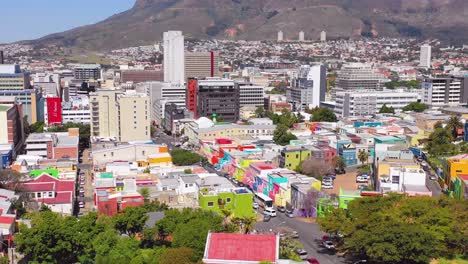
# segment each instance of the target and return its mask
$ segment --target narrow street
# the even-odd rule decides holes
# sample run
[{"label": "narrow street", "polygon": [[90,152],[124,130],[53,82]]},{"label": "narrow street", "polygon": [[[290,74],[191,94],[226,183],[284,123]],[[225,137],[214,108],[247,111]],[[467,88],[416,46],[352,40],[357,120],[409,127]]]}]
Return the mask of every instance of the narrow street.
[{"label": "narrow street", "polygon": [[89,149],[86,149],[83,151],[82,162],[79,166],[81,172],[84,172],[85,180],[84,191],[85,189],[85,197],[83,198],[79,196],[79,193],[77,194],[79,198],[77,199],[80,201],[84,201],[85,203],[85,208],[80,208],[80,212],[84,214],[88,213],[92,211],[93,211],[93,196],[92,173],[92,160],[89,159]]}]

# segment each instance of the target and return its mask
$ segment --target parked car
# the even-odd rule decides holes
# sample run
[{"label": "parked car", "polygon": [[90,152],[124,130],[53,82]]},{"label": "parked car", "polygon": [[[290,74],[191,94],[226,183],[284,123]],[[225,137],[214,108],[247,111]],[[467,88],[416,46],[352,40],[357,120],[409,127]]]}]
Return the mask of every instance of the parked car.
[{"label": "parked car", "polygon": [[307,259],[308,255],[307,257],[307,251],[306,251],[303,249],[295,249],[294,252],[303,260]]},{"label": "parked car", "polygon": [[366,185],[359,185],[358,188],[358,190],[363,191],[369,190],[369,187]]},{"label": "parked car", "polygon": [[337,168],[335,169],[335,173],[341,175],[339,174],[344,174],[347,172],[343,169],[341,169],[341,170]]},{"label": "parked car", "polygon": [[293,210],[288,209],[288,211],[287,209],[285,213],[286,215],[286,216],[290,218],[294,218]]},{"label": "parked car", "polygon": [[264,215],[268,215],[274,217],[276,216],[276,212],[274,208],[268,207],[267,206],[264,210]]},{"label": "parked car", "polygon": [[277,206],[277,210],[280,212],[284,213],[285,211],[286,210],[284,206]]},{"label": "parked car", "polygon": [[270,215],[264,215],[263,220],[263,222],[267,222],[270,221],[271,217]]},{"label": "parked car", "polygon": [[327,173],[325,177],[328,178],[332,178],[334,181],[336,178],[336,174],[332,173],[328,173],[328,175]]},{"label": "parked car", "polygon": [[260,208],[259,207],[259,204],[255,202],[253,204],[253,208],[256,209]]},{"label": "parked car", "polygon": [[421,164],[421,166],[425,167],[429,165],[424,161],[422,161]]},{"label": "parked car", "polygon": [[306,260],[308,261],[307,262],[310,264],[320,264],[318,260],[315,258],[310,258]]},{"label": "parked car", "polygon": [[322,179],[322,184],[333,184],[333,180],[330,178],[326,178]]},{"label": "parked car", "polygon": [[327,249],[332,250],[330,249],[335,249],[335,247],[332,241],[331,240],[327,240],[323,242],[322,245]]},{"label": "parked car", "polygon": [[333,183],[329,182],[322,182],[322,189],[333,189]]},{"label": "parked car", "polygon": [[299,238],[299,233],[297,231],[293,231],[291,234],[291,238]]},{"label": "parked car", "polygon": [[356,182],[359,183],[367,183],[369,179],[370,178],[366,175],[367,176],[357,176],[356,178]]},{"label": "parked car", "polygon": [[83,202],[79,202],[79,208],[84,208],[85,207],[85,203]]},{"label": "parked car", "polygon": [[330,176],[326,176],[324,177],[323,177],[322,181],[332,181],[332,183],[335,179]]},{"label": "parked car", "polygon": [[437,177],[433,174],[432,173],[429,177],[430,180],[437,180]]}]

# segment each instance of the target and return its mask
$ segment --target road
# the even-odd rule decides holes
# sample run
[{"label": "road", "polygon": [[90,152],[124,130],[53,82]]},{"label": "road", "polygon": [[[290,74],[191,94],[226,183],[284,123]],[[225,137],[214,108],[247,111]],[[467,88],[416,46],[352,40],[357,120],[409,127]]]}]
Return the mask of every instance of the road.
[{"label": "road", "polygon": [[94,190],[92,183],[92,162],[89,158],[89,149],[85,149],[83,152],[82,161],[83,162],[79,164],[80,171],[85,173],[85,183],[84,187],[85,193],[85,197],[83,198],[81,197],[77,198],[81,201],[85,201],[85,208],[80,208],[80,212],[84,214],[93,211],[93,203],[94,205],[93,196],[93,188]]},{"label": "road", "polygon": [[[277,211],[277,216],[271,218],[270,222],[256,222],[255,229],[260,232],[268,232],[271,228],[273,232],[296,231],[299,233],[299,241],[304,247],[304,248],[308,253],[308,258],[315,258],[322,264],[327,264],[346,263],[344,258],[338,256],[333,252],[327,250],[320,245],[320,240],[324,234],[319,228],[318,224],[307,222],[306,220],[297,218],[289,218],[283,213]],[[260,207],[259,212],[263,211]],[[261,215],[258,219],[262,219]]]},{"label": "road", "polygon": [[437,175],[430,167],[421,165],[423,169],[426,173],[426,185],[428,189],[432,192],[432,196],[434,197],[438,197],[443,194],[442,189],[437,181],[438,180],[431,180],[430,177],[432,175]]},{"label": "road", "polygon": [[173,143],[175,142],[179,142],[179,138],[167,135],[162,130],[158,129],[157,129],[155,133],[153,135],[152,140],[157,144],[166,144],[169,148],[171,150],[175,148],[176,148]]}]

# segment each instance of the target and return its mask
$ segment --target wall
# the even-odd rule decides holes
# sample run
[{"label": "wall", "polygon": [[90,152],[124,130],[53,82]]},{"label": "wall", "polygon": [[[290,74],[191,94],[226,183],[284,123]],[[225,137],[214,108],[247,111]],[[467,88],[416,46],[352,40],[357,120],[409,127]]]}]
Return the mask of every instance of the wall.
[{"label": "wall", "polygon": [[133,145],[125,147],[118,147],[110,149],[95,151],[97,152],[92,152],[93,164],[96,166],[102,166],[110,162],[118,160],[132,161],[141,160],[146,160],[148,156],[152,154],[156,154],[162,152],[167,152],[167,148],[162,148],[157,145]]},{"label": "wall", "polygon": [[[237,217],[251,216],[255,216],[255,213],[253,209],[253,193],[243,194],[236,194],[232,192],[225,192],[223,193],[219,193],[216,195],[207,195],[199,194],[199,204],[201,208],[212,211],[216,212],[221,213],[222,208],[224,208],[232,211],[233,215]],[[218,204],[218,198],[225,202],[224,206]],[[208,206],[208,202],[213,202],[213,206],[211,207]],[[231,198],[231,202],[227,202],[227,198]]]}]

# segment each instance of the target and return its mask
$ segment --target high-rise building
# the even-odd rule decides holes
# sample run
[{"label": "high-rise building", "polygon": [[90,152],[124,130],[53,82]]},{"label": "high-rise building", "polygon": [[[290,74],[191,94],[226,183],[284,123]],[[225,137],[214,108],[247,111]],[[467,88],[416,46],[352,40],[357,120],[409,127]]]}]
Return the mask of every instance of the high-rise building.
[{"label": "high-rise building", "polygon": [[209,52],[187,52],[185,55],[185,77],[188,78],[200,78],[198,79],[209,77],[215,77],[219,76],[219,71],[218,67],[219,63],[219,52],[215,51]]},{"label": "high-rise building", "polygon": [[12,104],[6,105],[0,104],[0,145],[5,144],[13,145],[13,149],[16,154],[22,147],[24,143],[25,138],[23,126],[23,119],[21,115],[21,106],[17,104]]},{"label": "high-rise building", "polygon": [[426,78],[421,85],[423,92],[423,103],[433,106],[442,106],[451,105],[468,104],[468,77],[441,76],[437,77]]},{"label": "high-rise building", "polygon": [[76,65],[73,69],[73,74],[75,79],[84,81],[93,80],[97,80],[101,79],[101,66],[98,64],[79,64],[81,65]]},{"label": "high-rise building", "polygon": [[279,42],[283,41],[283,31],[279,31],[277,34],[277,41]]},{"label": "high-rise building", "polygon": [[237,122],[239,119],[239,91],[232,80],[219,78],[207,78],[197,82],[198,87],[197,92],[197,113],[198,117],[216,118],[217,120],[221,120],[225,122]]},{"label": "high-rise building", "polygon": [[418,93],[409,91],[399,90],[385,90],[381,91],[371,90],[348,90],[346,91],[337,92],[335,101],[336,103],[334,110],[337,115],[341,117],[360,116],[364,116],[376,114],[384,104],[388,107],[392,107],[396,110],[402,110],[403,107],[418,100]]},{"label": "high-rise building", "polygon": [[0,64],[4,64],[4,51],[2,50],[0,50]]},{"label": "high-rise building", "polygon": [[196,119],[198,118],[197,111],[197,99],[198,83],[197,85],[198,80],[194,78],[189,78],[187,82],[186,99],[186,106],[188,111],[193,113],[194,118]]},{"label": "high-rise building", "polygon": [[305,40],[305,36],[304,31],[300,31],[299,34],[299,41],[302,42]]},{"label": "high-rise building", "polygon": [[174,82],[171,83],[167,82],[147,82],[141,84],[141,88],[137,87],[137,91],[146,93],[150,97],[151,115],[151,120],[156,122],[157,124],[161,124],[161,122],[164,117],[165,106],[169,103],[175,103],[178,107],[185,108],[186,104],[186,89],[184,83]]},{"label": "high-rise building", "polygon": [[431,66],[431,46],[427,44],[423,45],[422,45],[420,49],[420,64],[419,66],[427,68],[430,68]]},{"label": "high-rise building", "polygon": [[91,113],[91,136],[101,138],[112,138],[121,142],[148,140],[151,138],[150,131],[150,112],[149,97],[145,94],[137,93],[133,91],[128,91],[124,93],[120,90],[106,89],[99,89],[94,93],[90,93]]},{"label": "high-rise building", "polygon": [[320,106],[320,102],[325,100],[326,86],[326,69],[324,65],[302,65],[299,69],[298,74],[296,78],[294,78],[292,87],[287,89],[286,94],[288,102],[292,103],[296,110],[303,110],[308,107],[311,108]]},{"label": "high-rise building", "polygon": [[13,90],[0,90],[0,104],[14,104],[16,103],[21,104],[21,109],[22,117],[26,117],[29,124],[32,124],[44,120],[44,99],[40,88],[35,87],[31,89]]},{"label": "high-rise building", "polygon": [[337,90],[352,90],[356,89],[375,90],[382,90],[384,81],[386,80],[384,75],[381,74],[374,71],[369,65],[360,63],[349,63],[351,64],[344,65],[340,72],[339,71],[336,80],[336,84]]},{"label": "high-rise building", "polygon": [[30,88],[30,78],[29,73],[22,72],[19,65],[11,64],[0,64],[0,90],[21,90]]},{"label": "high-rise building", "polygon": [[164,67],[164,82],[172,82],[185,83],[185,78],[184,74],[185,72],[185,63],[184,54],[185,56],[184,47],[184,37],[181,31],[169,31],[163,33],[164,57],[163,65]]},{"label": "high-rise building", "polygon": [[264,105],[264,88],[263,86],[255,85],[250,83],[236,82],[235,85],[236,85],[238,90],[239,90],[239,101],[240,107],[247,106],[263,107]]},{"label": "high-rise building", "polygon": [[326,42],[326,31],[321,31],[320,34],[320,41],[322,42]]},{"label": "high-rise building", "polygon": [[121,83],[132,82],[136,84],[137,83],[155,81],[163,81],[164,79],[164,74],[162,71],[150,70],[122,70],[121,73]]}]

